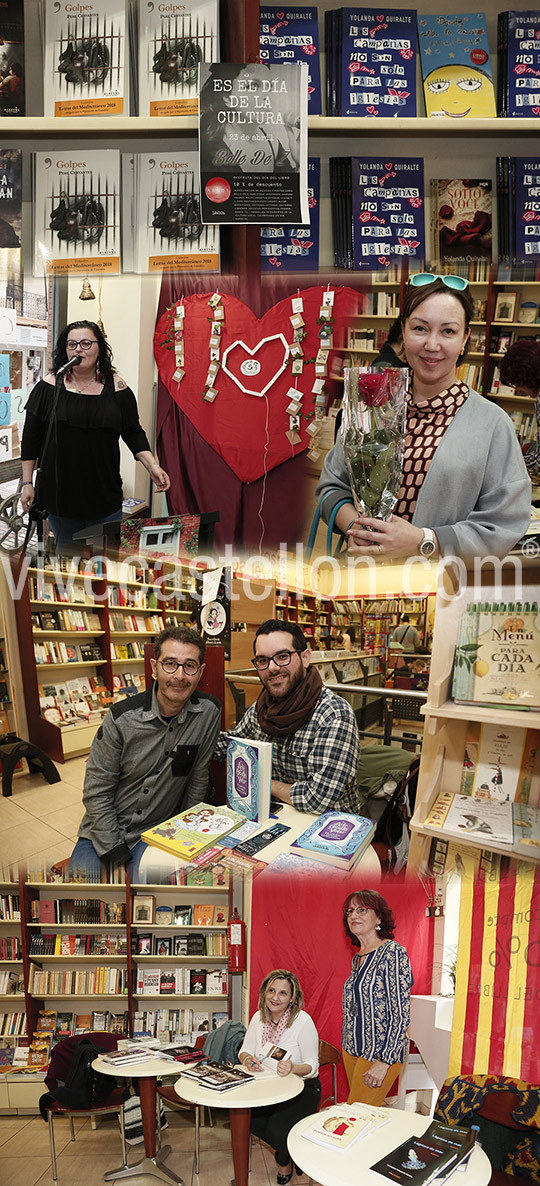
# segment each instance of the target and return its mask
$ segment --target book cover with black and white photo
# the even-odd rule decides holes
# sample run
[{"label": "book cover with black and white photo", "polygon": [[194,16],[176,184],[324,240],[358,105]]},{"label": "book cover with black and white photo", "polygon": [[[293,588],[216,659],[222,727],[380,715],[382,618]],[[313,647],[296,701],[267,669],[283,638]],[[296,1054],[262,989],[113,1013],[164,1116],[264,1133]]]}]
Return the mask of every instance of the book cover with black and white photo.
[{"label": "book cover with black and white photo", "polygon": [[198,109],[199,66],[203,62],[218,62],[220,57],[218,0],[193,0],[181,5],[158,5],[152,0],[141,0],[139,38],[139,114],[149,116],[197,115]]},{"label": "book cover with black and white photo", "polygon": [[24,116],[26,108],[25,101],[25,57],[24,34],[24,0],[3,0],[0,10],[0,117]]},{"label": "book cover with black and white photo", "polygon": [[135,270],[143,274],[159,271],[182,271],[219,272],[219,229],[201,222],[199,168],[197,151],[184,153],[168,152],[164,153],[136,154],[134,161],[134,222],[137,244]]},{"label": "book cover with black and white photo", "polygon": [[34,153],[33,160],[34,275],[74,274],[91,275],[114,274],[120,272],[120,153],[116,150],[94,150],[77,152],[65,151]]},{"label": "book cover with black and white photo", "polygon": [[45,0],[44,115],[75,118],[84,115],[116,115],[129,114],[128,97],[128,76],[126,48],[126,0],[90,0],[84,5],[75,5],[57,0]]},{"label": "book cover with black and white photo", "polygon": [[307,65],[222,64],[200,65],[199,139],[202,221],[217,224],[306,224],[309,220],[307,154]]},{"label": "book cover with black and white photo", "polygon": [[318,15],[316,6],[295,5],[286,9],[279,5],[265,5],[260,10],[260,61],[266,63],[281,64],[293,61],[307,63],[309,72],[308,77],[308,114],[321,114],[321,92]]}]

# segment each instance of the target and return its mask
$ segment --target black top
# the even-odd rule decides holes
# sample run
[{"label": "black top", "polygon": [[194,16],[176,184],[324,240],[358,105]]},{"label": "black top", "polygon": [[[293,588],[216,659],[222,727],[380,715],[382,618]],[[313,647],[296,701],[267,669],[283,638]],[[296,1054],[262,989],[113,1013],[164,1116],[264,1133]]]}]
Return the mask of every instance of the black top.
[{"label": "black top", "polygon": [[[61,386],[54,426],[48,442],[39,480],[39,507],[59,516],[80,519],[99,519],[120,509],[123,503],[119,442],[120,436],[134,455],[151,448],[139,420],[136,399],[130,387],[115,390],[113,378],[105,382],[102,392],[96,395],[81,394]],[[21,449],[22,460],[38,459],[45,440],[55,389],[52,384],[42,380],[33,388],[28,400]]]}]

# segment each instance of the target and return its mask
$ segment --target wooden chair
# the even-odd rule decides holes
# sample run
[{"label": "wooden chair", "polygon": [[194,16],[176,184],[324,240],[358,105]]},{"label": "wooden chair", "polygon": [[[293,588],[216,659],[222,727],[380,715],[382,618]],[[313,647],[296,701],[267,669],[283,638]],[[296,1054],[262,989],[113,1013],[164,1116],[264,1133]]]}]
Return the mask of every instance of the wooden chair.
[{"label": "wooden chair", "polygon": [[[205,1106],[192,1104],[179,1098],[175,1091],[174,1084],[158,1086],[157,1091],[157,1124],[158,1148],[161,1144],[161,1131],[160,1100],[166,1102],[168,1106],[174,1109],[195,1111],[195,1153],[194,1164],[195,1174],[199,1174],[200,1131],[201,1119],[204,1126],[205,1112]],[[197,1036],[195,1043],[195,1049],[203,1049],[206,1036],[204,1033]],[[213,1120],[210,1107],[206,1107],[209,1126],[213,1128]]]},{"label": "wooden chair", "polygon": [[[122,1147],[122,1169],[128,1169],[124,1123],[124,1110],[125,1088],[118,1088],[113,1089],[106,1101],[102,1103],[97,1102],[86,1108],[75,1108],[63,1105],[56,1101],[44,1103],[48,1124],[52,1166],[52,1176],[54,1181],[58,1181],[53,1122],[54,1118],[60,1116],[68,1116],[70,1121],[71,1140],[75,1142],[74,1117],[98,1116],[117,1113],[119,1119]],[[95,1046],[100,1046],[104,1051],[117,1050],[117,1037],[107,1032],[90,1032],[90,1033],[69,1037],[58,1043],[52,1052],[45,1082],[48,1089],[53,1090],[61,1083],[65,1082],[74,1047],[85,1038],[89,1038]]]},{"label": "wooden chair", "polygon": [[328,1102],[337,1103],[337,1066],[341,1059],[341,1051],[329,1042],[319,1039],[319,1066],[332,1065],[332,1093],[321,1099],[320,1107],[323,1108]]}]

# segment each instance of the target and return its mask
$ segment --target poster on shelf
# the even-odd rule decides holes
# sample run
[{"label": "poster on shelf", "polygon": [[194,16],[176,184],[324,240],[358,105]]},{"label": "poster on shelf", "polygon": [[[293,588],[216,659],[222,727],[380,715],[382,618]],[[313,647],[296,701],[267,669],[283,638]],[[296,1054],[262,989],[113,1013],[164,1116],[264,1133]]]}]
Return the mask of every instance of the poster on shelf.
[{"label": "poster on shelf", "polygon": [[193,271],[219,272],[219,228],[201,223],[199,168],[197,151],[182,153],[169,152],[165,153],[135,154],[133,176],[133,210],[136,244],[135,270],[140,273]]},{"label": "poster on shelf", "polygon": [[307,65],[211,64],[200,65],[199,139],[202,221],[214,224],[306,224],[309,220],[307,168]]},{"label": "poster on shelf", "polygon": [[313,6],[302,6],[296,5],[285,10],[279,5],[264,5],[260,11],[260,60],[264,63],[281,64],[293,61],[308,64],[308,110],[310,115],[320,115],[322,110],[321,97],[320,64],[317,8]]},{"label": "poster on shelf", "polygon": [[485,15],[480,12],[471,13],[418,15],[418,32],[426,113],[428,117],[459,119],[496,117],[495,95],[490,60]]},{"label": "poster on shelf", "polygon": [[4,0],[0,9],[0,117],[24,116],[26,111],[25,104],[25,60],[24,37],[24,0]]},{"label": "poster on shelf", "polygon": [[261,268],[264,273],[276,270],[300,272],[317,272],[319,267],[320,173],[320,158],[310,158],[308,160],[308,190],[309,224],[302,226],[286,227],[282,225],[261,227]]},{"label": "poster on shelf", "polygon": [[40,152],[33,155],[34,276],[67,274],[88,275],[117,274],[120,270],[120,153],[115,150],[92,150],[83,152]]},{"label": "poster on shelf", "polygon": [[383,159],[352,158],[352,209],[354,269],[382,270],[398,257],[406,257],[422,261],[425,256],[424,201],[424,171],[422,158],[389,158]]},{"label": "poster on shelf", "polygon": [[198,71],[200,62],[219,62],[219,15],[218,0],[190,0],[185,4],[155,4],[153,0],[143,0],[140,7],[139,52],[139,114],[145,116],[192,116],[198,113]]},{"label": "poster on shelf", "polygon": [[91,0],[83,5],[46,0],[45,11],[44,99],[44,115],[75,118],[86,115],[129,115],[128,92],[129,71],[126,67],[126,0]]}]

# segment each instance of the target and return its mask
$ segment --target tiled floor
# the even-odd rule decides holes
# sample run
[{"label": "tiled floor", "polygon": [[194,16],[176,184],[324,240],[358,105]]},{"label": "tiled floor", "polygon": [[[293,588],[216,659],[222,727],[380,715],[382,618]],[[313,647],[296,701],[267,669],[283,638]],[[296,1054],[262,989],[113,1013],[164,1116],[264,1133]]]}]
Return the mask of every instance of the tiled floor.
[{"label": "tiled floor", "polygon": [[32,860],[49,865],[70,855],[75,843],[79,824],[83,814],[82,794],[86,757],[78,757],[56,765],[62,781],[50,785],[38,774],[24,773],[13,778],[13,794],[10,798],[0,797],[0,870],[7,866]]},{"label": "tiled floor", "polygon": [[[200,1171],[198,1178],[194,1172],[194,1124],[192,1114],[168,1111],[169,1128],[164,1132],[164,1141],[172,1147],[165,1164],[184,1179],[186,1186],[228,1186],[233,1176],[233,1167],[229,1130],[226,1126],[226,1113],[215,1114],[214,1128],[201,1128]],[[76,1141],[70,1142],[69,1121],[59,1120],[55,1123],[55,1138],[57,1158],[58,1186],[101,1186],[105,1172],[121,1164],[121,1144],[116,1118],[108,1118],[92,1129],[90,1119],[76,1125]],[[49,1186],[53,1182],[47,1126],[40,1117],[19,1116],[15,1117],[0,1117],[0,1186]],[[250,1186],[273,1186],[276,1181],[276,1168],[271,1149],[255,1141],[253,1146]],[[135,1186],[156,1186],[157,1178],[142,1174],[128,1179]],[[143,1155],[143,1145],[128,1146],[128,1164],[135,1164]],[[295,1176],[293,1182],[310,1186],[311,1178]]]}]

